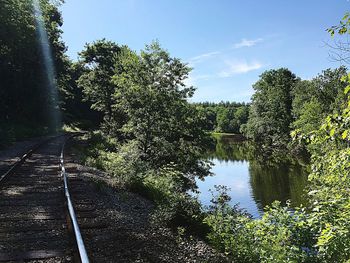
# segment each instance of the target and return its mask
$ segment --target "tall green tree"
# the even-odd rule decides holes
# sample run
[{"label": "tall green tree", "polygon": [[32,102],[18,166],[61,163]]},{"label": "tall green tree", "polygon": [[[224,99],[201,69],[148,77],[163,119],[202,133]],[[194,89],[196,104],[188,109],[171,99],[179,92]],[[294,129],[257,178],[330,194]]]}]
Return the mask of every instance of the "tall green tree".
[{"label": "tall green tree", "polygon": [[172,58],[168,52],[160,47],[158,43],[154,42],[138,55],[131,51],[124,51],[122,62],[123,73],[114,75],[114,81],[120,88],[116,94],[121,106],[128,116],[128,122],[123,126],[123,131],[129,134],[135,139],[142,154],[141,158],[156,167],[173,163],[190,179],[197,175],[201,176],[207,173],[207,168],[200,158],[203,143],[207,136],[204,132],[203,123],[195,106],[188,103],[187,99],[191,97],[194,91],[194,87],[186,87],[184,82],[191,69],[177,58]]},{"label": "tall green tree", "polygon": [[250,108],[249,119],[245,131],[246,136],[258,142],[270,145],[280,145],[286,142],[289,139],[290,125],[292,121],[292,91],[295,85],[298,81],[297,77],[289,70],[285,68],[266,71],[260,76],[260,78],[253,86],[255,93],[252,97],[252,103]]},{"label": "tall green tree", "polygon": [[297,83],[292,93],[293,97],[292,110],[294,121],[291,125],[292,129],[297,130],[302,133],[306,134],[317,130],[327,115],[337,112],[342,108],[346,102],[344,91],[347,82],[342,81],[342,77],[346,75],[346,67],[340,67],[334,70],[328,69],[324,71],[316,77],[311,80],[304,80]]},{"label": "tall green tree", "polygon": [[[38,29],[35,19],[38,14],[35,14],[32,0],[3,0],[0,4],[0,72],[1,80],[0,103],[0,122],[14,123],[33,122],[46,125],[50,122],[50,116],[46,115],[52,105],[47,87],[47,81],[45,73],[44,61],[41,50],[43,44],[39,38],[37,33]],[[62,1],[56,1],[54,5],[50,0],[42,0],[39,2],[42,13],[42,17],[44,25],[48,38],[53,63],[57,74],[53,76],[60,87],[64,80],[65,68],[66,60],[64,54],[66,48],[61,39],[61,33],[62,19],[58,8]]]},{"label": "tall green tree", "polygon": [[220,108],[217,110],[216,123],[217,121],[216,131],[221,132],[233,132],[231,131],[235,128],[232,127],[233,114],[233,110],[228,108]]},{"label": "tall green tree", "polygon": [[92,108],[92,102],[85,99],[85,95],[81,86],[78,85],[78,81],[81,76],[86,73],[87,69],[82,63],[78,62],[70,62],[68,68],[68,72],[67,77],[65,83],[65,88],[62,92],[62,99],[61,108],[64,114],[64,122],[68,124],[79,126],[85,129],[90,128],[95,128],[99,126],[103,119],[103,113],[99,112]]},{"label": "tall green tree", "polygon": [[237,134],[238,133],[242,132],[241,127],[247,123],[248,122],[249,112],[249,106],[245,105],[244,105],[237,108],[234,114],[233,124],[234,130]]},{"label": "tall green tree", "polygon": [[114,95],[119,87],[116,84],[113,80],[113,76],[116,74],[121,74],[121,69],[119,65],[119,57],[123,49],[127,47],[122,47],[113,42],[102,39],[86,45],[84,50],[79,54],[82,65],[85,67],[78,81],[78,85],[83,91],[84,95],[84,99],[89,101],[92,103],[91,108],[104,114],[104,126],[108,132],[112,132],[119,128],[123,124],[124,118],[123,112],[117,107],[118,103]]}]

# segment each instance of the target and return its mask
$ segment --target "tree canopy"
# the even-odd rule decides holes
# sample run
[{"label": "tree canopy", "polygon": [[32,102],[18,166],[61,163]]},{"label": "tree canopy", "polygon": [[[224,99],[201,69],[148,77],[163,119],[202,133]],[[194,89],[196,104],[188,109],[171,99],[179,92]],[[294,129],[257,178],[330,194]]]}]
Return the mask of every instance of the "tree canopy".
[{"label": "tree canopy", "polygon": [[298,79],[291,71],[285,68],[281,68],[281,69],[265,71],[260,77],[260,78],[253,86],[255,92],[252,98],[252,103],[250,109],[248,122],[245,128],[245,133],[247,137],[252,139],[257,142],[263,142],[272,145],[276,145],[286,143],[289,138],[290,124],[292,120],[292,92]]},{"label": "tree canopy", "polygon": [[241,133],[241,127],[245,125],[248,120],[249,108],[249,104],[244,103],[228,102],[213,103],[207,102],[200,103],[194,103],[205,119],[206,124],[205,127],[206,130],[211,131],[225,133]]},{"label": "tree canopy", "polygon": [[[21,0],[4,0],[1,4],[0,15],[1,19],[0,28],[0,73],[2,85],[0,99],[0,121],[5,122],[13,121],[22,122],[35,122],[40,124],[49,125],[51,116],[47,114],[52,106],[52,99],[47,88],[47,80],[45,75],[44,60],[42,55],[40,38],[38,40],[35,18],[38,14],[34,14],[33,1]],[[44,0],[40,2],[44,24],[46,28],[53,59],[52,59],[56,69],[56,76],[58,85],[60,89],[64,89],[63,83],[66,70],[66,58],[64,54],[66,48],[61,39],[62,32],[60,28],[62,24],[62,20],[61,15],[58,9],[59,1],[54,4],[50,1]]]}]

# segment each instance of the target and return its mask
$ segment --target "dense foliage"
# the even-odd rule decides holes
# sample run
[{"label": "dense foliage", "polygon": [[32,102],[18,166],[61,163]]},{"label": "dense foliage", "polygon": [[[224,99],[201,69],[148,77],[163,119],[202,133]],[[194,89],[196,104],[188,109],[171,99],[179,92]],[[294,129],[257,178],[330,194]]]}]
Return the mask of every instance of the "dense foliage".
[{"label": "dense foliage", "polygon": [[194,176],[202,176],[207,174],[207,165],[199,159],[207,136],[203,128],[204,123],[195,107],[187,102],[188,98],[192,96],[194,89],[190,87],[185,87],[184,82],[188,75],[190,69],[177,58],[173,58],[155,42],[150,45],[139,55],[126,47],[120,47],[111,41],[101,40],[86,46],[85,50],[80,53],[85,70],[78,80],[78,84],[82,87],[85,99],[92,102],[92,107],[102,113],[104,117],[103,130],[106,136],[113,136],[125,143],[134,145],[139,153],[140,159],[154,168],[159,168],[170,163],[176,164],[178,169],[188,177],[189,183],[193,181]]},{"label": "dense foliage", "polygon": [[86,96],[84,92],[82,87],[79,86],[79,80],[82,76],[86,74],[86,69],[83,63],[79,62],[70,62],[68,69],[69,74],[67,76],[65,82],[65,88],[64,93],[61,98],[62,99],[61,108],[64,114],[63,119],[65,123],[74,127],[79,127],[85,129],[93,127],[98,127],[103,120],[103,114],[95,109],[91,100],[85,100]]},{"label": "dense foliage", "polygon": [[207,167],[200,159],[207,137],[203,128],[204,123],[200,117],[196,108],[186,100],[193,95],[194,87],[186,87],[184,81],[188,76],[190,68],[179,59],[170,57],[169,53],[161,48],[156,41],[150,45],[138,56],[133,52],[124,52],[120,67],[124,69],[123,73],[114,75],[114,81],[120,88],[115,95],[119,102],[119,106],[127,116],[127,121],[121,130],[136,141],[141,154],[142,160],[149,162],[156,168],[171,163],[175,163],[179,169],[188,177],[201,176],[207,174]]},{"label": "dense foliage", "polygon": [[118,65],[118,61],[121,51],[127,47],[119,47],[116,43],[103,39],[90,44],[86,44],[85,49],[80,52],[80,62],[83,67],[82,73],[77,81],[79,87],[83,92],[84,100],[91,102],[91,108],[102,113],[104,119],[103,128],[107,133],[112,132],[113,129],[119,128],[124,122],[124,116],[116,106],[117,104],[116,98],[114,94],[118,88],[112,80],[115,74],[120,74],[120,66]]},{"label": "dense foliage", "polygon": [[[252,220],[243,212],[227,205],[227,198],[224,189],[220,189],[210,213],[205,220],[210,225],[212,230],[208,236],[212,243],[226,252],[239,262],[348,262],[350,257],[350,229],[348,223],[350,219],[349,172],[349,158],[350,100],[347,95],[350,90],[349,79],[343,67],[334,71],[328,70],[311,81],[300,81],[293,89],[294,98],[293,113],[300,117],[292,124],[296,129],[293,133],[294,139],[300,143],[306,143],[312,157],[312,171],[309,177],[310,187],[308,194],[310,199],[310,207],[291,210],[287,207],[281,207],[279,203],[274,203],[271,207],[267,207],[262,218],[257,220]],[[347,29],[339,32],[348,33]],[[305,90],[312,91],[306,94]],[[342,23],[341,27],[347,26]]]},{"label": "dense foliage", "polygon": [[263,73],[258,81],[253,86],[255,92],[252,98],[252,103],[249,114],[249,119],[244,131],[247,137],[252,139],[257,142],[261,142],[272,146],[287,142],[289,138],[290,127],[289,126],[292,120],[292,91],[297,79],[293,73],[287,69],[282,68],[277,70],[270,70]]},{"label": "dense foliage", "polygon": [[[85,123],[84,127],[93,127],[101,130],[89,134],[84,156],[86,163],[105,170],[117,181],[119,186],[134,190],[155,201],[158,206],[153,219],[175,225],[187,226],[207,234],[208,241],[238,262],[347,262],[350,257],[350,228],[349,155],[350,125],[349,78],[344,67],[326,70],[311,80],[301,80],[286,68],[267,70],[253,86],[255,90],[251,104],[237,103],[202,103],[192,104],[188,102],[195,89],[184,84],[191,69],[178,58],[174,58],[155,41],[139,53],[104,39],[87,44],[80,53],[78,62],[71,62],[64,54],[66,48],[61,39],[62,18],[58,10],[61,1],[39,0],[42,16],[34,8],[35,0],[1,0],[0,5],[0,69],[1,84],[0,97],[0,139],[8,141],[19,136],[20,130],[33,126],[40,130],[53,128],[51,112],[56,111],[58,104],[64,113],[64,121],[68,123]],[[299,145],[304,145],[312,156],[312,171],[309,177],[310,185],[309,194],[311,202],[308,208],[297,208],[283,207],[277,202],[266,208],[263,217],[255,220],[236,206],[232,207],[227,204],[229,200],[224,187],[218,187],[218,194],[213,196],[213,204],[207,212],[187,191],[196,188],[195,179],[209,174],[209,165],[203,158],[203,150],[208,144],[208,131],[235,133],[242,132],[254,142],[274,148]],[[345,15],[340,26],[331,27],[328,32],[344,34],[349,32],[349,15]],[[44,51],[50,50],[55,69],[49,81]],[[47,30],[48,43],[39,39],[39,19]],[[48,89],[49,83],[55,83],[61,98],[52,97],[52,92]],[[251,162],[251,170],[259,169],[255,162]],[[234,157],[240,159],[239,153]],[[222,159],[228,158],[223,154]]]},{"label": "dense foliage", "polygon": [[[349,146],[350,112],[350,100],[348,96],[350,86],[347,86],[343,93],[348,97],[346,105],[340,112],[328,116],[324,121],[320,129],[309,137],[310,144],[309,148],[312,154],[312,172],[309,177],[312,184],[310,193],[313,203],[313,209],[311,215],[314,226],[319,232],[316,245],[319,251],[319,255],[322,260],[329,262],[344,262],[350,258],[350,230],[349,225],[350,215],[349,211],[350,203],[349,187],[350,183],[349,178],[349,164],[350,150]],[[343,76],[343,81],[348,83],[350,75]],[[299,133],[299,138],[305,139],[305,135]]]},{"label": "dense foliage", "polygon": [[54,99],[56,99],[49,96],[50,92],[47,88],[48,84],[41,45],[45,45],[38,38],[38,29],[36,19],[42,20],[47,30],[47,34],[49,42],[49,47],[43,47],[51,49],[52,59],[56,69],[57,84],[61,89],[66,71],[65,45],[61,40],[61,32],[62,19],[57,7],[49,1],[45,0],[40,1],[42,13],[42,18],[34,10],[33,1],[1,0],[0,17],[0,74],[1,78],[0,103],[0,121],[6,130],[2,130],[3,133],[10,132],[17,133],[14,129],[14,123],[20,124],[21,123],[49,126],[51,117],[48,113],[52,111],[51,107],[55,104]]},{"label": "dense foliage", "polygon": [[66,47],[61,38],[62,17],[59,8],[63,1],[37,0],[1,0],[0,5],[0,75],[1,79],[0,100],[0,146],[16,139],[45,133],[59,129],[61,119],[58,107],[62,110],[64,122],[78,122],[83,119],[90,119],[95,124],[99,122],[99,117],[90,108],[90,103],[81,102],[81,90],[77,89],[76,79],[82,74],[81,67],[71,62],[65,54]]},{"label": "dense foliage", "polygon": [[[253,96],[247,124],[242,127],[244,134],[255,142],[266,146],[279,148],[284,147],[291,146],[291,132],[296,133],[300,132],[306,134],[318,129],[325,117],[329,114],[339,111],[344,105],[345,99],[343,91],[347,83],[341,80],[346,73],[346,67],[342,67],[335,69],[327,69],[311,80],[302,80],[287,69],[270,70],[263,73],[258,81],[253,86],[256,92]],[[294,143],[293,147],[297,146]]]},{"label": "dense foliage", "polygon": [[206,130],[211,131],[222,133],[233,133],[237,134],[241,133],[241,127],[248,122],[249,104],[244,103],[228,102],[213,103],[207,102],[202,103],[197,103],[195,104],[205,119],[206,124],[205,127]]},{"label": "dense foliage", "polygon": [[291,128],[305,134],[307,134],[319,128],[322,122],[327,115],[338,112],[344,105],[346,98],[343,91],[346,86],[346,82],[341,80],[346,74],[346,67],[341,67],[333,70],[329,69],[324,71],[316,77],[311,80],[304,80],[297,83],[294,88],[292,93],[293,95],[292,111],[293,115],[293,121],[291,124]]}]

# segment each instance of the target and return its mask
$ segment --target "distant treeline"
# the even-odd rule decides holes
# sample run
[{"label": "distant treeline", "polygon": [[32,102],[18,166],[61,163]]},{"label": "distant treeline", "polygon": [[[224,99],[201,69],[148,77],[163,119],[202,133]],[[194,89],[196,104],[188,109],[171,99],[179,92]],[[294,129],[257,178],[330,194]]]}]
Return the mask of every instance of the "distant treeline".
[{"label": "distant treeline", "polygon": [[236,102],[222,102],[224,101],[218,103],[208,102],[194,103],[205,118],[205,126],[206,130],[224,133],[241,133],[241,127],[246,124],[248,120],[249,110],[249,104]]},{"label": "distant treeline", "polygon": [[[261,75],[259,79],[253,86],[255,92],[250,103],[224,102],[215,103],[211,102],[195,103],[195,104],[205,119],[205,128],[209,131],[228,133],[241,133],[256,142],[268,146],[280,147],[291,146],[292,135],[297,133],[306,135],[318,129],[326,116],[330,114],[339,112],[343,107],[346,102],[347,97],[344,92],[347,82],[342,79],[346,74],[347,69],[343,66],[336,69],[327,69],[315,77],[310,80],[303,80],[286,68],[275,69],[266,71]],[[302,146],[299,141],[297,146]]]},{"label": "distant treeline", "polygon": [[347,73],[347,69],[343,66],[335,69],[327,69],[310,80],[303,80],[286,68],[274,69],[266,71],[262,74],[259,79],[253,86],[255,92],[252,97],[251,103],[223,102],[218,103],[206,102],[195,104],[205,120],[205,129],[209,131],[228,133],[242,133],[247,137],[258,143],[279,148],[287,146],[298,147],[304,144],[299,141],[296,146],[291,143],[293,134],[302,134],[307,135],[318,129],[321,124],[327,115],[339,112],[345,106],[347,97],[343,92],[348,82],[343,80]]}]

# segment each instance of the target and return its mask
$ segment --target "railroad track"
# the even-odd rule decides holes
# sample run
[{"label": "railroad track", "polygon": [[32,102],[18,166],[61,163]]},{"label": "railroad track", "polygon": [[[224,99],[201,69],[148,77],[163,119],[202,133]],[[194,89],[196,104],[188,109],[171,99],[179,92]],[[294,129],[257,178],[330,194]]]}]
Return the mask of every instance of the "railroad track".
[{"label": "railroad track", "polygon": [[73,176],[68,183],[63,159],[65,142],[71,136],[63,135],[49,140],[36,146],[20,161],[0,177],[0,262],[89,262],[83,241],[80,232],[77,219],[94,218],[94,209],[92,200],[90,200],[87,192],[81,192],[75,199],[75,208],[71,200],[68,185],[74,189],[79,189],[81,180]]}]

